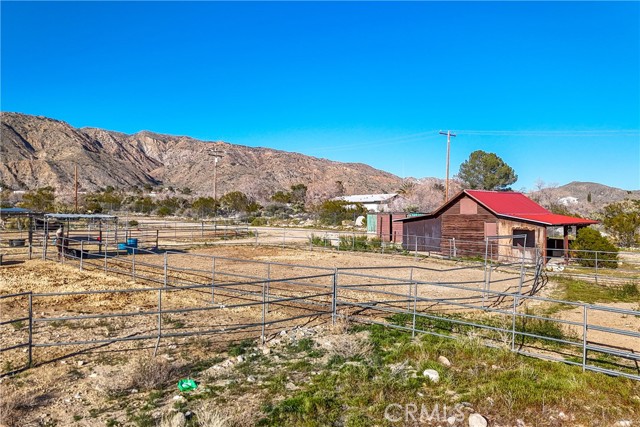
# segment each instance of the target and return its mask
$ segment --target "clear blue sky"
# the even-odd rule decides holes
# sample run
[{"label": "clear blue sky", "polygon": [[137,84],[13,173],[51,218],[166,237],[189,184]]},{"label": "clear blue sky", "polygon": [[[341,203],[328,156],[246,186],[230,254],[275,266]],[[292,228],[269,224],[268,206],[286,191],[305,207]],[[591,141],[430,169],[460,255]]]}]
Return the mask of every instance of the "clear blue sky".
[{"label": "clear blue sky", "polygon": [[445,176],[446,138],[437,134],[438,129],[458,131],[451,150],[451,175],[474,149],[496,152],[520,175],[514,189],[531,188],[539,177],[547,182],[593,181],[628,189],[640,189],[640,2],[587,3],[577,2],[464,2],[349,3],[329,2],[185,3],[163,2],[1,2],[1,109],[57,118],[78,127],[91,126],[131,133],[143,130],[287,150],[340,161],[362,162],[404,177]]}]

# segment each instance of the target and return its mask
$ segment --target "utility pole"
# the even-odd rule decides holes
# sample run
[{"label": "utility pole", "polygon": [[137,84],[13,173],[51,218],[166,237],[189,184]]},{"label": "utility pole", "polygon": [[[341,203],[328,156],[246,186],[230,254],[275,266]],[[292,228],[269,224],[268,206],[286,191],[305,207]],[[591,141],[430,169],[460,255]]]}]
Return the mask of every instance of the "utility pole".
[{"label": "utility pole", "polygon": [[74,174],[75,186],[74,184],[75,192],[75,212],[77,215],[78,211],[78,173],[77,162],[75,162],[74,165]]},{"label": "utility pole", "polygon": [[215,205],[214,208],[214,216],[217,216],[217,208],[218,204],[217,197],[217,164],[219,160],[223,157],[223,152],[216,149],[209,150],[209,155],[214,157],[214,169],[213,167],[214,175],[213,189],[214,195],[214,201]]},{"label": "utility pole", "polygon": [[451,136],[456,137],[456,135],[452,133],[448,130],[447,132],[440,131],[439,134],[448,136],[447,137],[447,145],[446,168],[446,175],[445,198],[445,202],[447,202],[449,198],[449,170],[450,148],[450,140]]}]

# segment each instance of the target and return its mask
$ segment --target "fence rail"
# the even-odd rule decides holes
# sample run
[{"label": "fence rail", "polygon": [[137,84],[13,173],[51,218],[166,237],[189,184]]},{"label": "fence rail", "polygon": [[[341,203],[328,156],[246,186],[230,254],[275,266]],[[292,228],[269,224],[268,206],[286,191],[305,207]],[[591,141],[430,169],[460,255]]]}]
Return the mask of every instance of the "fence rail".
[{"label": "fence rail", "polygon": [[[589,370],[640,380],[640,348],[613,346],[623,337],[630,337],[640,344],[640,332],[608,326],[599,321],[602,313],[640,317],[640,311],[544,298],[537,294],[544,276],[540,264],[526,268],[525,262],[472,264],[434,268],[418,266],[327,268],[304,265],[256,261],[126,246],[123,250],[105,241],[102,252],[84,250],[84,240],[70,240],[68,248],[81,248],[66,251],[60,261],[74,264],[81,270],[96,270],[133,279],[141,285],[134,288],[39,293],[27,292],[0,296],[0,305],[10,300],[22,301],[11,305],[23,310],[0,316],[0,331],[9,331],[17,338],[0,349],[1,354],[13,355],[3,369],[3,376],[43,361],[33,357],[34,349],[76,348],[154,339],[156,350],[163,339],[235,333],[265,339],[279,327],[313,319],[336,319],[340,317],[366,323],[455,339],[473,334],[489,346],[501,346],[520,354],[578,365]],[[535,303],[565,304],[581,312],[580,321],[530,312],[526,306]],[[117,300],[125,297],[135,302],[137,309],[90,312],[89,299]],[[63,300],[68,305],[80,300],[81,310],[55,311]],[[43,258],[56,261],[57,252],[43,250]],[[465,280],[461,276],[468,273],[473,276]],[[19,356],[26,348],[27,356]]]}]

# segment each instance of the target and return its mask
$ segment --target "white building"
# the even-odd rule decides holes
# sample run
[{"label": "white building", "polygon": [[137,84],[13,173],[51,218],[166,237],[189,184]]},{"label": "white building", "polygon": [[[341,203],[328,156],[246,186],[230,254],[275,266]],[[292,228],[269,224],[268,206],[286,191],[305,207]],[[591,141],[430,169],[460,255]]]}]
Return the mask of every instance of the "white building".
[{"label": "white building", "polygon": [[381,194],[359,195],[344,196],[336,197],[331,200],[343,201],[351,203],[361,203],[368,211],[377,212],[385,212],[389,211],[389,204],[399,195],[396,193],[391,193],[387,194]]}]

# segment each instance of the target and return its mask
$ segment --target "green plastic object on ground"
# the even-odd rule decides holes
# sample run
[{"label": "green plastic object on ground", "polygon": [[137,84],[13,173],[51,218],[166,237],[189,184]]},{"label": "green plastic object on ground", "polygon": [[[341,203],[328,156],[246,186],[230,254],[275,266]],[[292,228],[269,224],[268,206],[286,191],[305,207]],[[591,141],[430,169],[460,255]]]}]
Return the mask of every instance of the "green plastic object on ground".
[{"label": "green plastic object on ground", "polygon": [[190,391],[196,389],[198,386],[196,382],[192,379],[182,379],[178,381],[178,389],[181,391]]}]

